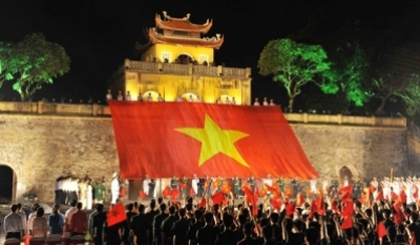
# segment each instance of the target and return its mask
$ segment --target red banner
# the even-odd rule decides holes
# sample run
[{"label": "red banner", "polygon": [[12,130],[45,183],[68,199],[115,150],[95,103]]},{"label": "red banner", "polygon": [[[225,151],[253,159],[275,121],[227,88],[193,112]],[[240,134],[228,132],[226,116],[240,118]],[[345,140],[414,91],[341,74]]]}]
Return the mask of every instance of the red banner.
[{"label": "red banner", "polygon": [[176,176],[191,176],[195,174],[201,177],[205,175],[231,177],[237,176],[245,178],[253,175],[257,177],[266,177],[268,173],[275,177],[310,179],[319,176],[308,160],[292,130],[279,107],[258,107],[197,103],[165,102],[155,103],[124,101],[109,101],[118,153],[122,178],[129,179],[136,179],[143,178],[147,174],[153,178],[166,178]]}]

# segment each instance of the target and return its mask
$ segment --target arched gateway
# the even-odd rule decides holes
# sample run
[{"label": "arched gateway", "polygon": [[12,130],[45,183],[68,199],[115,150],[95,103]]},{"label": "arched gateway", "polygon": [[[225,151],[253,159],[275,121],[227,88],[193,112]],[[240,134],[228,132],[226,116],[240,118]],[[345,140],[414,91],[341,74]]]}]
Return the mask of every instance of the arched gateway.
[{"label": "arched gateway", "polygon": [[17,177],[15,171],[10,167],[6,165],[0,164],[0,204],[9,204],[16,201],[17,179]]}]

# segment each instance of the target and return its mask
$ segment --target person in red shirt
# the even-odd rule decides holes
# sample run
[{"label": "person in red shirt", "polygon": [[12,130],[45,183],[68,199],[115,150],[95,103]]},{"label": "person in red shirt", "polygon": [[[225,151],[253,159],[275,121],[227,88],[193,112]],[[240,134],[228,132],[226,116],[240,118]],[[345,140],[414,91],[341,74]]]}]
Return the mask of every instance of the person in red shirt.
[{"label": "person in red shirt", "polygon": [[69,226],[72,236],[77,235],[85,235],[87,229],[87,225],[88,219],[87,214],[82,211],[82,203],[78,202],[76,207],[77,209],[77,211],[71,215],[69,222]]}]

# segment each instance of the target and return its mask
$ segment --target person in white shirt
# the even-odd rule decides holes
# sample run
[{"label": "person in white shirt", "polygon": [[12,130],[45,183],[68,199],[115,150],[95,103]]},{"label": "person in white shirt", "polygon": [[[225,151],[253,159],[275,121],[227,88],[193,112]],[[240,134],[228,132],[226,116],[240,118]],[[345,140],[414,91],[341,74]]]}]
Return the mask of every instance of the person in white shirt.
[{"label": "person in white shirt", "polygon": [[130,91],[127,91],[125,98],[126,101],[131,101],[132,100],[131,96]]},{"label": "person in white shirt", "polygon": [[108,89],[106,96],[107,101],[108,100],[112,100],[113,99],[111,91],[111,89]]},{"label": "person in white shirt", "polygon": [[18,209],[17,205],[12,205],[11,209],[12,211],[11,213],[7,215],[4,219],[4,225],[3,223],[5,234],[6,232],[6,239],[11,238],[16,238],[20,240],[22,238],[23,226],[22,219],[20,215],[16,213]]},{"label": "person in white shirt", "polygon": [[314,178],[310,180],[310,188],[311,192],[315,195],[317,194],[317,180]]},{"label": "person in white shirt", "polygon": [[256,106],[260,106],[260,104],[258,100],[258,98],[255,98],[254,104],[252,105]]},{"label": "person in white shirt", "polygon": [[152,102],[153,100],[153,98],[151,93],[148,93],[147,100],[148,102]]},{"label": "person in white shirt", "polygon": [[162,96],[161,95],[160,93],[158,96],[158,102],[163,102],[164,100]]},{"label": "person in white shirt", "polygon": [[197,197],[198,189],[199,180],[196,174],[194,174],[192,179],[192,183],[191,184],[195,194]]},{"label": "person in white shirt", "polygon": [[119,197],[120,187],[119,179],[118,178],[118,174],[115,172],[113,175],[113,179],[111,183],[111,204],[116,204],[117,201]]},{"label": "person in white shirt", "polygon": [[343,186],[346,187],[349,185],[349,181],[347,176],[344,177]]},{"label": "person in white shirt", "polygon": [[124,99],[123,96],[122,92],[120,89],[118,92],[117,100],[122,101]]},{"label": "person in white shirt", "polygon": [[266,96],[265,98],[264,96],[263,101],[263,106],[268,106],[269,104]]},{"label": "person in white shirt", "polygon": [[177,98],[177,102],[182,102],[183,100],[180,94]]},{"label": "person in white shirt", "polygon": [[31,234],[33,226],[33,221],[36,217],[37,211],[40,206],[37,203],[32,206],[32,212],[28,215],[27,228],[27,233],[30,234]]},{"label": "person in white shirt", "polygon": [[87,186],[86,203],[86,209],[88,210],[92,210],[93,204],[93,188],[91,184],[91,180],[89,178],[87,181]]},{"label": "person in white shirt", "polygon": [[149,195],[149,185],[151,182],[151,180],[148,175],[146,175],[144,180],[143,181],[143,192],[147,195]]}]

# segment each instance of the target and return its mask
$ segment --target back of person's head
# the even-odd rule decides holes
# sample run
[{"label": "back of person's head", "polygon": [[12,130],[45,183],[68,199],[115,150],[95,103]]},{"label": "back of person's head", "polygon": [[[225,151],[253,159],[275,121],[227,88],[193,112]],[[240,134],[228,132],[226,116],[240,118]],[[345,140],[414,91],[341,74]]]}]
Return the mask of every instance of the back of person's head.
[{"label": "back of person's head", "polygon": [[271,213],[269,219],[270,217],[270,221],[274,224],[277,224],[279,219],[279,217],[278,213],[273,213],[275,212]]},{"label": "back of person's head", "polygon": [[365,212],[368,217],[372,217],[373,212],[372,209],[369,208],[365,210]]},{"label": "back of person's head", "polygon": [[254,228],[254,226],[252,222],[246,222],[243,227],[243,232],[245,236],[251,236],[252,232]]},{"label": "back of person's head", "polygon": [[81,210],[83,205],[82,204],[81,202],[78,202],[76,208],[80,210]]},{"label": "back of person's head", "polygon": [[260,227],[264,227],[270,224],[270,223],[269,219],[265,218],[262,218],[258,220]]},{"label": "back of person's head", "polygon": [[273,230],[272,226],[266,225],[268,226],[263,227],[262,232],[264,239],[267,241],[271,240],[273,237]]},{"label": "back of person's head", "polygon": [[102,213],[104,208],[103,204],[97,204],[96,207],[96,209],[98,213]]},{"label": "back of person's head", "polygon": [[156,207],[156,200],[154,199],[152,199],[150,203],[150,207],[153,211]]},{"label": "back of person's head", "polygon": [[138,209],[138,202],[136,202],[138,201],[134,202],[134,208],[137,209]]},{"label": "back of person's head", "polygon": [[179,215],[182,219],[183,218],[186,216],[186,209],[185,208],[181,208],[179,211]]},{"label": "back of person's head", "polygon": [[145,206],[141,204],[140,205],[138,209],[138,210],[140,214],[144,214],[145,212]]},{"label": "back of person's head", "polygon": [[243,213],[239,215],[238,218],[240,224],[243,225],[247,222],[247,215],[246,215]]},{"label": "back of person's head", "polygon": [[72,200],[70,204],[71,207],[76,207],[77,203],[77,201],[76,200]]},{"label": "back of person's head", "polygon": [[16,206],[15,204],[11,206],[11,210],[13,213],[17,211],[18,209],[17,204]]},{"label": "back of person's head", "polygon": [[229,214],[225,213],[224,215],[223,213],[223,222],[225,226],[227,229],[231,227],[233,224],[233,216]]},{"label": "back of person's head", "polygon": [[213,223],[213,214],[209,212],[208,212],[204,215],[204,219],[207,224],[210,225]]},{"label": "back of person's head", "polygon": [[161,203],[160,206],[160,208],[161,212],[165,212],[167,208],[167,205],[165,203]]},{"label": "back of person's head", "polygon": [[190,197],[188,198],[186,203],[189,204],[193,204],[193,199],[194,198]]},{"label": "back of person's head", "polygon": [[169,209],[169,214],[174,215],[176,211],[176,210],[175,206],[170,206]]},{"label": "back of person's head", "polygon": [[319,231],[313,228],[310,228],[306,230],[305,237],[306,241],[310,244],[317,244],[317,243],[319,239]]},{"label": "back of person's head", "polygon": [[41,206],[37,211],[37,217],[42,217],[44,214],[44,210]]},{"label": "back of person's head", "polygon": [[133,210],[134,206],[132,203],[129,203],[127,206],[127,210],[131,212]]},{"label": "back of person's head", "polygon": [[202,216],[203,216],[203,212],[201,210],[197,209],[196,211],[195,209],[194,216],[196,220],[201,220]]},{"label": "back of person's head", "polygon": [[158,199],[158,203],[159,205],[163,203],[163,197],[159,197]]},{"label": "back of person's head", "polygon": [[38,203],[35,203],[34,205],[33,203],[32,210],[34,212],[39,208],[39,204]]},{"label": "back of person's head", "polygon": [[20,210],[21,210],[22,206],[22,204],[20,203],[17,204],[17,209]]}]

